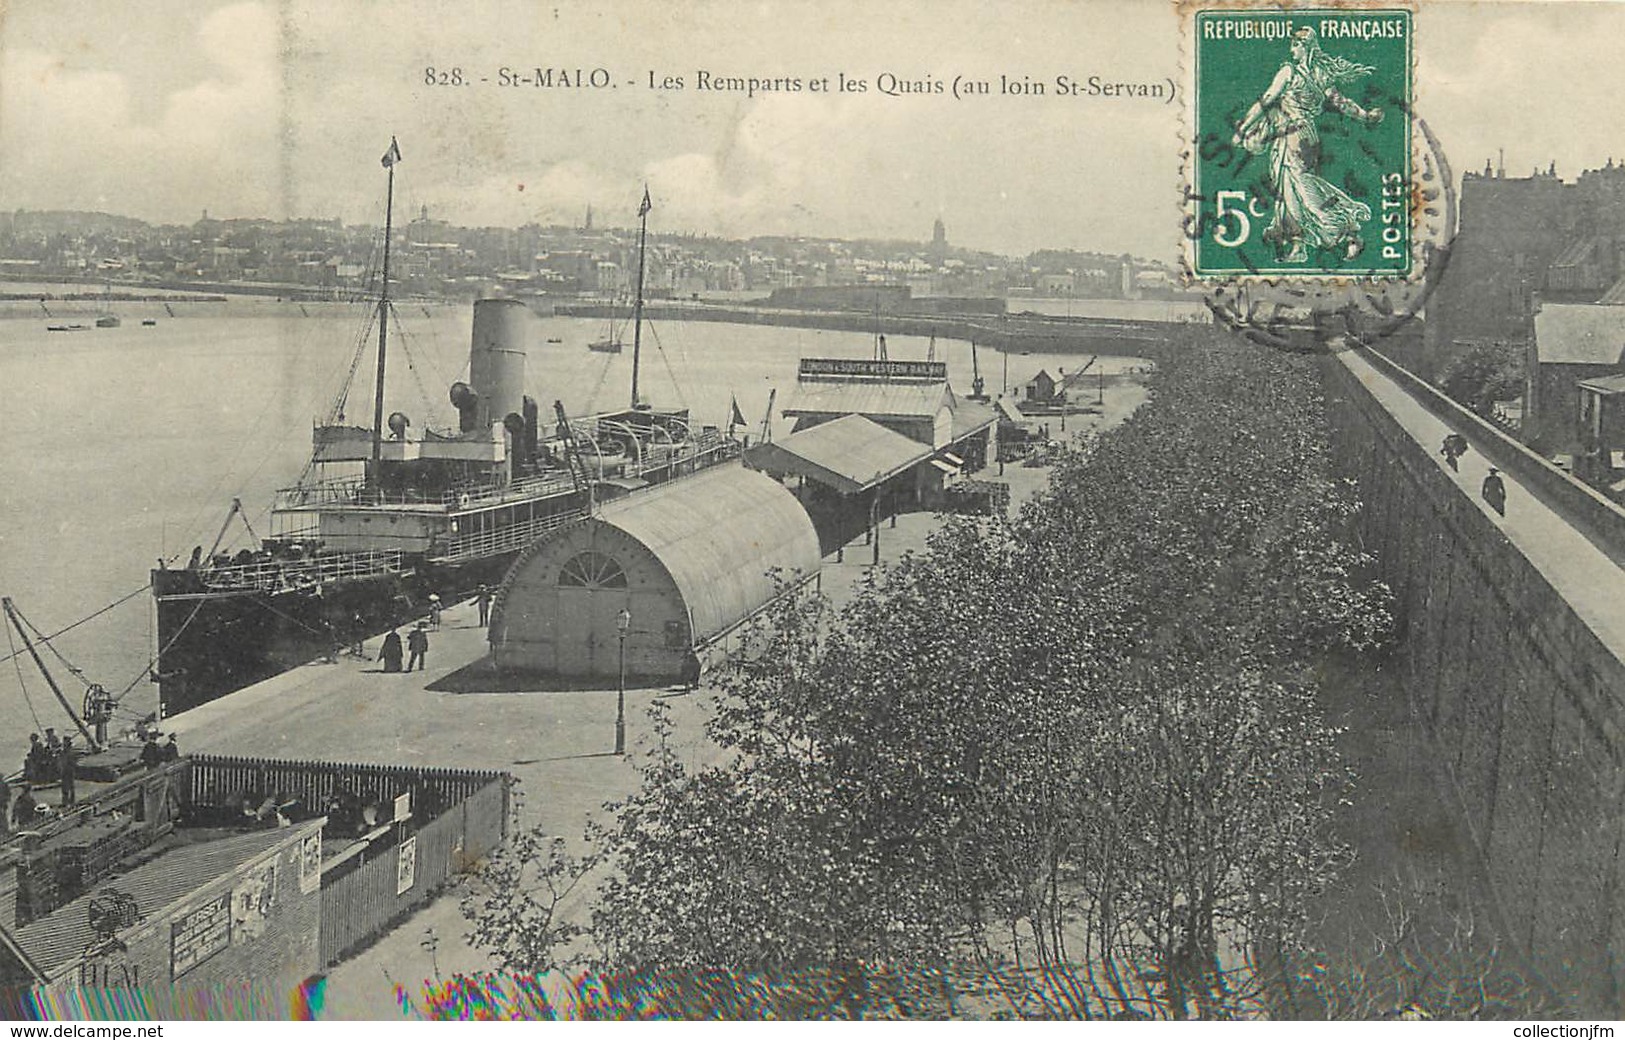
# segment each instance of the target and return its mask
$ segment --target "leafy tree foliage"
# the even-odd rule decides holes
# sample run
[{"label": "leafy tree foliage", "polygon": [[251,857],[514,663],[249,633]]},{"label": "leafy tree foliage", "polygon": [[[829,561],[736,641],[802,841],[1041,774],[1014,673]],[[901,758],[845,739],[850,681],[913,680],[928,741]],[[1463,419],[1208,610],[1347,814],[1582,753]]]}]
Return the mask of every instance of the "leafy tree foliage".
[{"label": "leafy tree foliage", "polygon": [[1524,393],[1526,362],[1523,346],[1502,342],[1478,344],[1453,360],[1440,375],[1440,386],[1448,396],[1482,416],[1493,417],[1495,404],[1515,399]]}]

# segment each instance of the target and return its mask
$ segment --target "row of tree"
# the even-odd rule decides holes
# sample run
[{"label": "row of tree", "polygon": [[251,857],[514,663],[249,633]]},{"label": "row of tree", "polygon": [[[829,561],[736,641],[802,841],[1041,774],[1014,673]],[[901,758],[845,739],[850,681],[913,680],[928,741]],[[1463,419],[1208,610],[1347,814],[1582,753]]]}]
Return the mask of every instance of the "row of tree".
[{"label": "row of tree", "polygon": [[[1213,330],[1190,329],[1157,366],[1148,405],[1064,457],[1046,490],[1012,519],[951,520],[922,553],[879,571],[841,612],[807,589],[787,594],[749,634],[744,652],[720,678],[709,764],[693,765],[664,741],[585,865],[533,835],[495,866],[499,881],[469,903],[478,938],[514,970],[546,970],[570,950],[615,984],[619,1010],[706,1006],[738,1014],[995,1014],[1094,1017],[1225,1017],[1259,1012],[1271,997],[1270,977],[1299,942],[1308,911],[1344,856],[1327,823],[1350,781],[1316,699],[1317,665],[1328,652],[1372,650],[1390,631],[1389,598],[1347,536],[1354,489],[1331,473],[1316,360],[1257,349]],[[565,922],[557,911],[568,879],[600,867],[590,920]]]}]

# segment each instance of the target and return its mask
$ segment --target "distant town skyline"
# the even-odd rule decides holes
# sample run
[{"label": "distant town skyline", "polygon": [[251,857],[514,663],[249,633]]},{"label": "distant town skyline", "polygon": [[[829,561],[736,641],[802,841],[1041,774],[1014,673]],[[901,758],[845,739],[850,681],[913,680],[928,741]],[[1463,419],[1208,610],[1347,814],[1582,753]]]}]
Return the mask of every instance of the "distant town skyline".
[{"label": "distant town skyline", "polygon": [[[460,226],[575,225],[590,203],[601,224],[629,224],[647,181],[661,231],[743,238],[766,235],[924,240],[940,216],[954,245],[1011,255],[1057,247],[1171,260],[1179,256],[1178,100],[1055,96],[1056,77],[1182,86],[1178,15],[1172,6],[1123,0],[1035,0],[990,9],[960,1],[890,7],[883,15],[852,0],[796,5],[703,1],[659,8],[624,0],[583,5],[491,0],[454,9],[430,2],[161,0],[134,6],[110,0],[14,0],[0,24],[0,208],[98,210],[160,223],[192,223],[206,208],[214,217],[339,218],[348,224],[382,223],[383,173],[378,161],[393,134],[402,145],[397,201],[409,215],[422,206]],[[1604,4],[1544,5],[1428,3],[1417,16],[1418,105],[1459,174],[1504,150],[1513,175],[1554,162],[1565,176],[1607,160],[1593,134],[1574,134],[1556,112],[1581,112],[1598,128],[1625,114],[1625,73],[1607,52],[1625,23],[1625,8]],[[585,74],[588,87],[504,86],[502,68],[522,76],[543,68]],[[802,90],[718,90],[731,77],[800,82]],[[1000,95],[999,78],[1048,84],[1045,97]],[[952,98],[955,75],[991,83],[992,96]],[[897,97],[878,94],[880,74],[897,77]],[[866,81],[865,92],[839,92],[840,79]],[[1281,55],[1261,54],[1261,83]],[[592,87],[593,69],[605,69],[608,86]],[[461,69],[463,84],[437,82]]]}]

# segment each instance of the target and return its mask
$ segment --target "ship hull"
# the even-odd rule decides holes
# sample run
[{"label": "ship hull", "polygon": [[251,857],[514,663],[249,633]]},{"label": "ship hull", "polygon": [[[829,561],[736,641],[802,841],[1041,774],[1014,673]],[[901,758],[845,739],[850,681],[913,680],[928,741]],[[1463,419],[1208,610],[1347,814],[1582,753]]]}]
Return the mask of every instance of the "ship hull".
[{"label": "ship hull", "polygon": [[221,594],[208,591],[198,571],[161,569],[151,572],[157,609],[159,655],[156,668],[160,689],[159,716],[170,717],[348,647],[427,614],[430,594],[438,594],[447,605],[476,590],[479,584],[499,584],[517,551],[444,566],[424,565],[414,569],[330,582],[317,591],[309,588],[277,592],[254,590]]}]

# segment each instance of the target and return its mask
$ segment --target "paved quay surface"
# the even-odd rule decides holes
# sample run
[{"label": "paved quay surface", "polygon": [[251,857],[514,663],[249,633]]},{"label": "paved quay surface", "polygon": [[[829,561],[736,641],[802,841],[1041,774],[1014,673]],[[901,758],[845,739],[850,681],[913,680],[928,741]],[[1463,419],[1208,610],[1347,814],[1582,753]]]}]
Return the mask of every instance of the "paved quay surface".
[{"label": "paved quay surface", "polygon": [[[311,663],[179,716],[169,722],[186,751],[339,761],[506,770],[519,781],[519,824],[562,837],[579,853],[586,823],[608,821],[603,804],[633,793],[638,782],[634,764],[646,752],[651,733],[646,710],[659,698],[669,707],[675,747],[696,767],[714,752],[702,734],[711,699],[705,686],[688,695],[676,687],[627,690],[627,758],[613,756],[615,690],[469,693],[440,692],[430,687],[486,658],[488,647],[472,601],[445,609],[441,630],[431,633],[426,671],[385,675],[376,660],[381,639],[366,641],[367,660],[342,656],[334,663]],[[401,1017],[393,986],[398,982],[414,995],[424,980],[495,968],[483,951],[470,946],[459,902],[471,880],[454,884],[368,948],[330,970],[323,1018],[379,1020]],[[867,576],[873,550],[859,538],[846,547],[842,564],[825,558],[822,589],[839,606]],[[941,521],[930,513],[905,514],[881,531],[881,560],[891,563],[907,552],[919,552]],[[1146,399],[1143,387],[1129,383],[1107,391],[1104,413],[1069,417],[1067,437],[1119,421]],[[1049,468],[1008,463],[1001,478],[995,465],[977,476],[1007,481],[1012,488],[1012,511],[1048,482]],[[590,885],[573,892],[565,910],[580,912],[590,903]],[[424,943],[433,934],[433,953]]]}]

